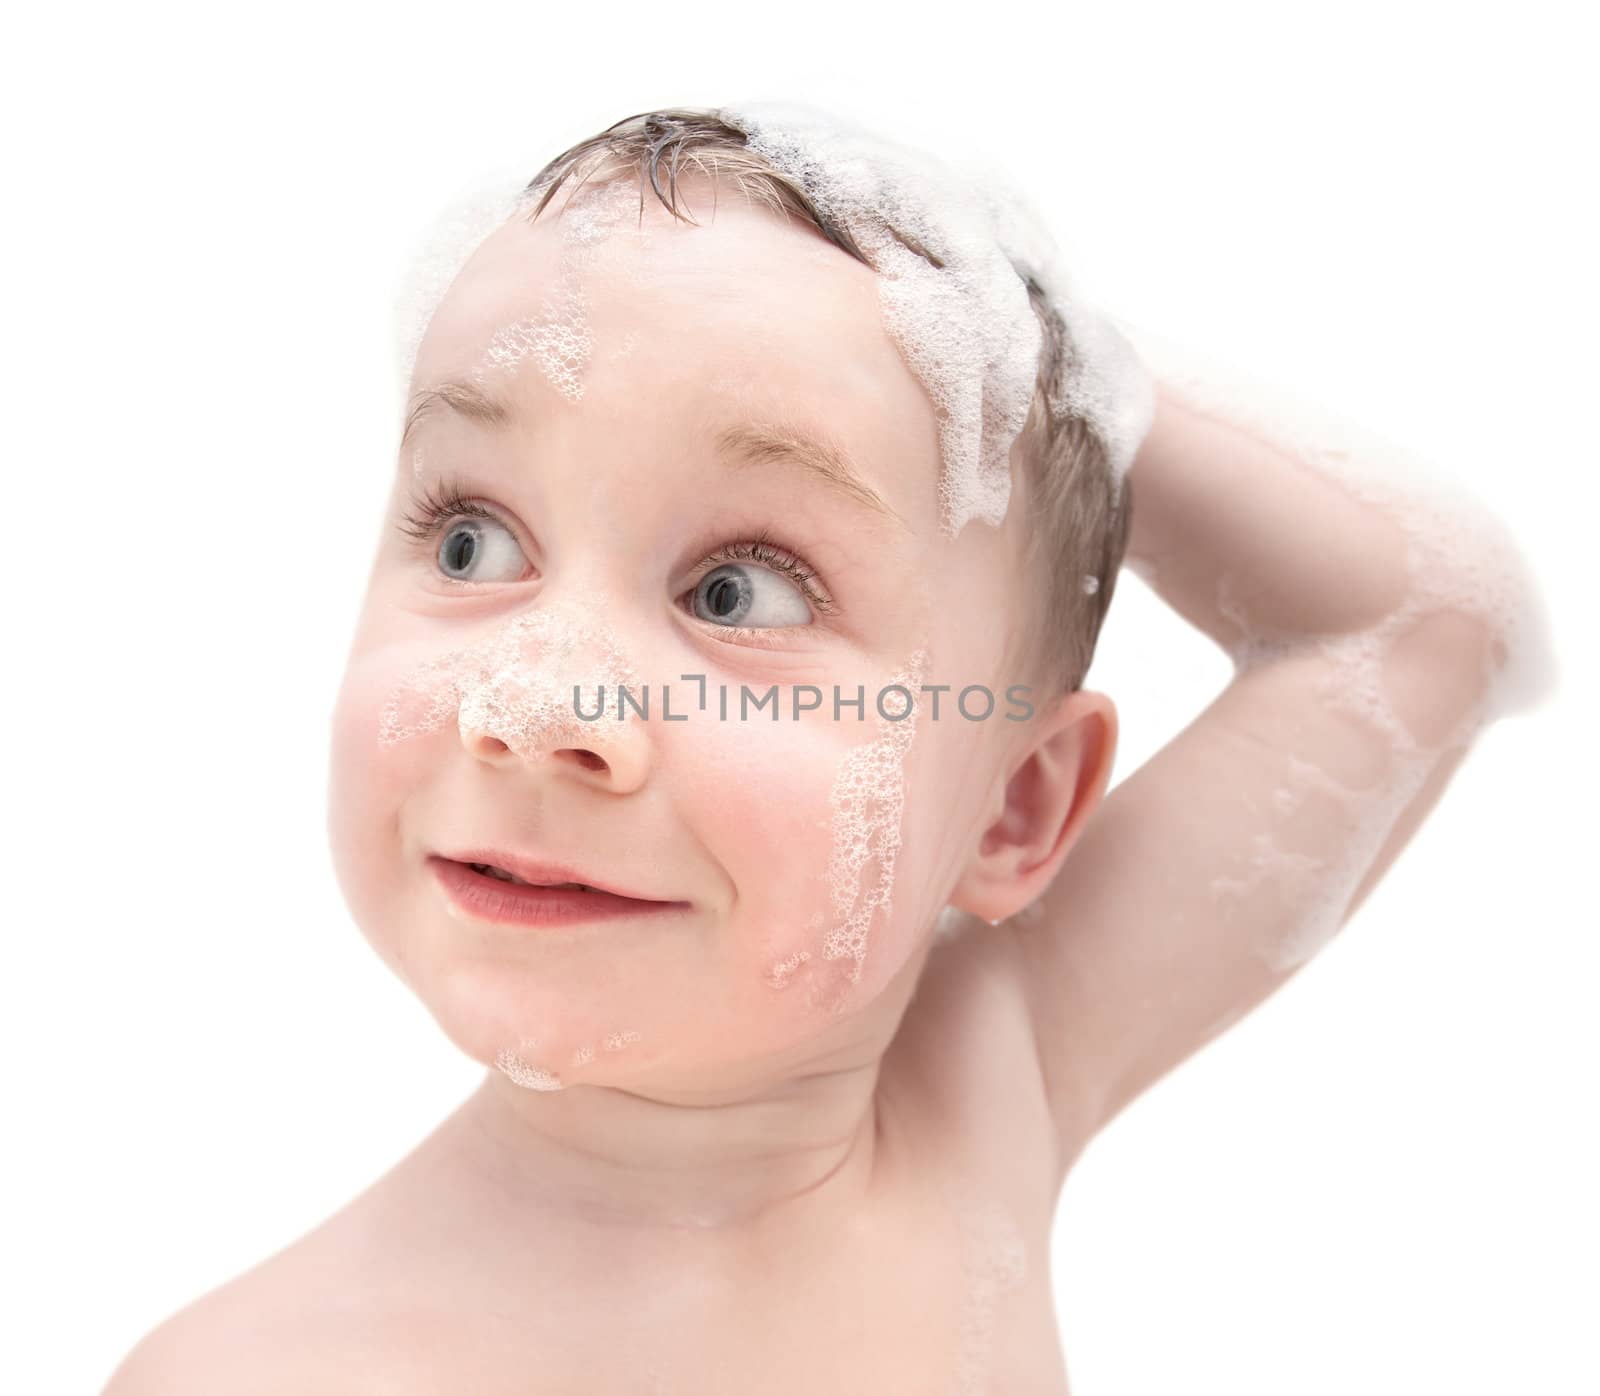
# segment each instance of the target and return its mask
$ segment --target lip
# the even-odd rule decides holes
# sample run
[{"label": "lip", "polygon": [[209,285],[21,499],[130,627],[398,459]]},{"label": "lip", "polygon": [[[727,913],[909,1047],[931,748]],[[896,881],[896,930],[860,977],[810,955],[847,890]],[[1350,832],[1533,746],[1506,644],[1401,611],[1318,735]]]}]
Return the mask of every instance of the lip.
[{"label": "lip", "polygon": [[567,865],[526,859],[514,853],[490,848],[475,848],[447,855],[441,854],[436,857],[464,865],[474,863],[498,867],[528,882],[538,884],[579,883],[614,896],[644,902],[664,902],[638,891],[609,883]]},{"label": "lip", "polygon": [[435,855],[427,859],[443,889],[457,908],[475,918],[506,924],[556,928],[588,922],[631,917],[653,917],[688,909],[688,902],[637,898],[612,890],[582,891],[512,884],[472,871],[467,862],[489,863],[526,878],[530,871],[540,880],[582,882],[586,879],[566,869],[530,864],[484,850],[459,859]]}]

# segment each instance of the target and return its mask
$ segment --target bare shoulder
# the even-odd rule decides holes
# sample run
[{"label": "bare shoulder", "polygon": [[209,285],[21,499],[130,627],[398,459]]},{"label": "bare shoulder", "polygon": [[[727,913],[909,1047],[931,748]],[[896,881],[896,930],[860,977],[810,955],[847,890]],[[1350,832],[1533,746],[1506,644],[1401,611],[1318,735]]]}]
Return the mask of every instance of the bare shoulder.
[{"label": "bare shoulder", "polygon": [[205,1391],[220,1396],[252,1396],[258,1392],[292,1389],[271,1360],[276,1350],[300,1351],[298,1344],[278,1342],[275,1323],[241,1323],[237,1306],[220,1293],[197,1300],[158,1324],[131,1348],[111,1377],[101,1396],[198,1396]]},{"label": "bare shoulder", "polygon": [[314,1233],[195,1300],[158,1324],[125,1355],[101,1396],[319,1396],[324,1393],[352,1396],[389,1388],[377,1386],[383,1341],[362,1301],[364,1286],[347,1286],[327,1261],[327,1245]]}]

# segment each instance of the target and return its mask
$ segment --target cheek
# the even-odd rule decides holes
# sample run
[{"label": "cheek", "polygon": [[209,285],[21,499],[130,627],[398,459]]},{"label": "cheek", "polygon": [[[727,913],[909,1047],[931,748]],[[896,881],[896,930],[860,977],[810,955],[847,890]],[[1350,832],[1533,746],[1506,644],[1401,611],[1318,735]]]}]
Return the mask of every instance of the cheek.
[{"label": "cheek", "polygon": [[[815,1033],[833,1011],[866,1003],[903,964],[929,914],[924,857],[905,858],[900,844],[916,793],[907,789],[913,748],[925,718],[888,723],[874,710],[874,694],[888,682],[920,682],[918,670],[854,677],[839,687],[851,695],[859,678],[867,694],[863,718],[847,707],[836,722],[828,709],[773,721],[769,709],[738,721],[736,682],[727,722],[711,711],[691,712],[684,723],[653,722],[651,758],[659,817],[678,826],[661,840],[697,870],[693,895],[702,905],[682,928],[572,946],[491,935],[439,912],[431,885],[413,867],[407,820],[432,801],[435,813],[468,797],[449,775],[472,769],[439,685],[416,684],[417,653],[379,638],[353,651],[333,712],[328,829],[338,882],[361,932],[467,1054],[537,1088],[608,1078],[610,1067],[693,1073],[720,1063],[735,1065]],[[397,691],[419,708],[402,716],[415,735],[392,741]],[[912,877],[896,892],[897,867]],[[595,828],[597,854],[603,851],[604,829]]]},{"label": "cheek", "polygon": [[328,780],[327,832],[336,879],[354,920],[383,959],[405,977],[403,949],[398,937],[405,892],[396,879],[401,812],[408,792],[424,779],[425,743],[406,743],[385,747],[379,741],[381,715],[397,677],[392,666],[357,652],[352,654],[332,712]]},{"label": "cheek", "polygon": [[788,994],[801,979],[813,985],[823,974],[822,944],[830,922],[829,874],[834,838],[830,804],[836,767],[856,734],[852,724],[834,724],[815,718],[721,722],[698,713],[664,755],[663,772],[686,821],[704,847],[706,865],[718,869],[725,880],[724,941],[744,1007],[763,1004],[770,1015],[776,993],[810,1002],[812,993]]},{"label": "cheek", "polygon": [[[888,721],[875,710],[874,695],[889,683],[905,683],[914,691],[920,675],[912,662],[897,673],[866,682],[865,718],[846,707],[836,722],[827,707],[795,721],[707,724],[679,744],[681,765],[670,782],[692,806],[691,823],[704,833],[709,861],[725,870],[732,885],[727,942],[758,1002],[771,1002],[774,992],[786,997],[786,1010],[865,1003],[902,965],[931,912],[922,890],[930,860],[920,855],[906,896],[895,890],[907,866],[903,859],[908,814],[916,798],[911,774],[920,718]],[[886,698],[888,712],[904,711],[899,693]]]}]

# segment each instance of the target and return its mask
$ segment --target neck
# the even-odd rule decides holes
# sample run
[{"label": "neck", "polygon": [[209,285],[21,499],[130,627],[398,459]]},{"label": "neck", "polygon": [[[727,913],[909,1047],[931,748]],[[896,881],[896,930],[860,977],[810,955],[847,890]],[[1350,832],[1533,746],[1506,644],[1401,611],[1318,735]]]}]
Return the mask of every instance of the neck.
[{"label": "neck", "polygon": [[694,1101],[643,1095],[607,1086],[575,1086],[559,1092],[530,1093],[493,1071],[462,1111],[483,1177],[502,1193],[501,1202],[523,1211],[548,1212],[603,1227],[687,1229],[741,1229],[771,1214],[836,1195],[864,1193],[875,1152],[877,1060],[797,1076],[734,1096]]},{"label": "neck", "polygon": [[541,1226],[736,1233],[791,1217],[803,1225],[862,1198],[873,1176],[880,1117],[879,1086],[884,1052],[896,1034],[925,962],[929,940],[866,1007],[830,1025],[819,1038],[785,1059],[752,1067],[736,1082],[698,1082],[694,1091],[636,1091],[588,1083],[550,1092],[527,1090],[493,1069],[447,1125],[457,1186],[465,1175],[503,1225],[523,1217]]}]

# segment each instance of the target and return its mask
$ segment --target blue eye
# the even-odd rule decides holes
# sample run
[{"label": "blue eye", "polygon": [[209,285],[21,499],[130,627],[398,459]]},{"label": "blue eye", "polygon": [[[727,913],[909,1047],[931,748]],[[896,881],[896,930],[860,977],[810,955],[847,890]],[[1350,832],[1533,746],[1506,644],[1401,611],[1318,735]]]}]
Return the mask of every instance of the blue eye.
[{"label": "blue eye", "polygon": [[[411,501],[411,512],[403,516],[398,529],[421,548],[438,538],[433,562],[443,576],[452,581],[520,580],[521,569],[506,577],[458,577],[456,573],[480,564],[487,555],[491,566],[512,554],[525,565],[527,560],[509,527],[490,509],[466,495],[459,485],[452,482],[439,491],[430,488]],[[496,533],[510,543],[496,542]]]},{"label": "blue eye", "polygon": [[[437,562],[441,573],[453,581],[517,581],[528,564],[516,539],[507,527],[492,517],[459,519],[443,533],[437,552]],[[475,566],[486,568],[493,574],[505,569],[505,576],[459,576]]]},{"label": "blue eye", "polygon": [[813,612],[832,616],[838,609],[809,566],[763,531],[755,538],[723,545],[707,560],[714,567],[699,580],[691,598],[691,611],[697,618],[726,628],[777,629],[811,624]]},{"label": "blue eye", "polygon": [[[813,612],[830,615],[839,610],[808,565],[763,532],[753,539],[724,545],[704,561],[714,566],[695,586],[689,607],[696,618],[725,628],[778,629],[811,624]],[[529,562],[513,531],[493,510],[469,496],[458,482],[450,482],[438,489],[430,487],[411,500],[411,512],[403,514],[396,527],[424,553],[438,540],[431,563],[445,580],[468,583],[520,581]],[[490,575],[463,576],[474,569],[489,571]]]},{"label": "blue eye", "polygon": [[693,594],[694,612],[698,618],[720,625],[759,628],[804,625],[810,621],[811,609],[800,587],[766,568],[730,563],[718,567],[701,579]]}]

